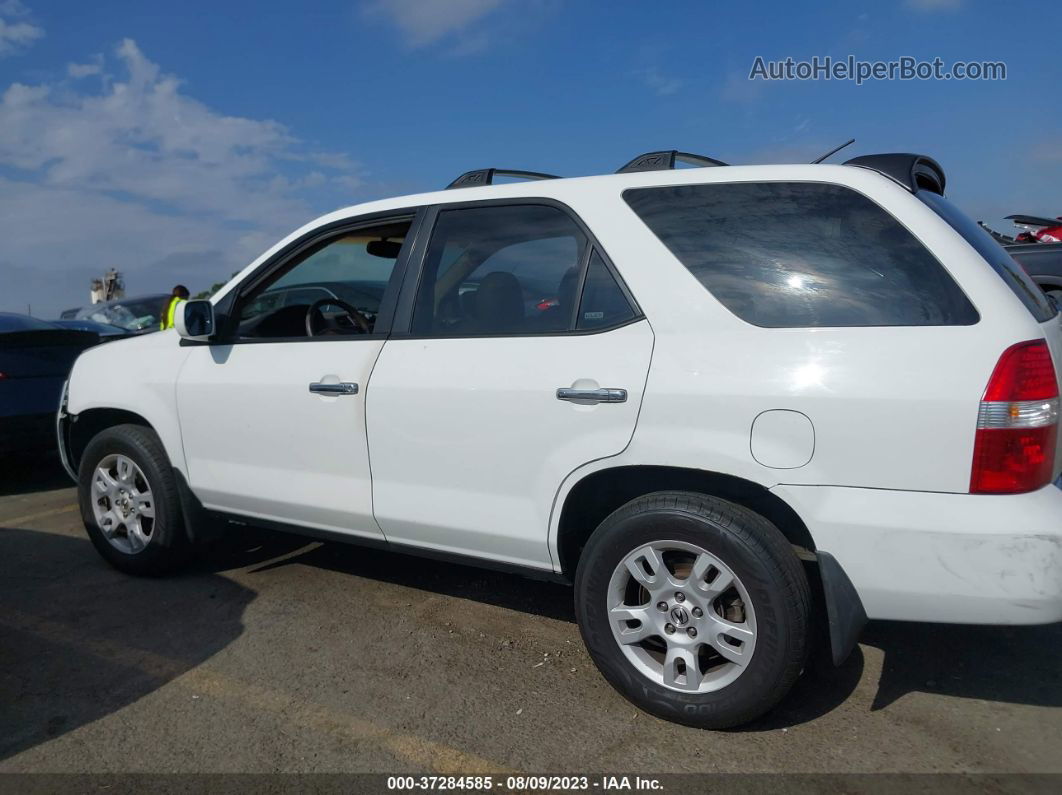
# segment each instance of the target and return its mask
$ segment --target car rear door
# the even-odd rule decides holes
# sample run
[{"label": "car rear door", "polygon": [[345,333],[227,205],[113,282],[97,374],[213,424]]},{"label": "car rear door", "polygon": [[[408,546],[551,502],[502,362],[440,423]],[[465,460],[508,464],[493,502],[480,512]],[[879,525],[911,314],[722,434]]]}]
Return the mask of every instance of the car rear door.
[{"label": "car rear door", "polygon": [[434,231],[405,287],[395,330],[375,365],[366,396],[375,517],[389,541],[547,569],[552,567],[547,542],[550,515],[559,485],[568,474],[585,463],[622,452],[633,434],[653,347],[653,332],[600,248],[569,209],[546,203],[503,204],[486,202],[435,209],[425,224]]}]

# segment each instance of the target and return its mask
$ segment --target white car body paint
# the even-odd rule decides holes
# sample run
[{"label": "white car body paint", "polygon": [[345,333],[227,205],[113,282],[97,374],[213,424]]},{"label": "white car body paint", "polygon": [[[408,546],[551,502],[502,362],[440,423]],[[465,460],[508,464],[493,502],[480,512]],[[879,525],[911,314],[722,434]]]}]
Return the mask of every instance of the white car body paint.
[{"label": "white car body paint", "polygon": [[189,349],[181,346],[176,331],[168,330],[107,343],[114,347],[108,351],[104,345],[90,348],[79,356],[69,377],[67,411],[74,416],[92,409],[118,409],[140,415],[155,429],[173,466],[187,478],[188,472],[183,451],[175,394],[176,380]]},{"label": "white car body paint", "polygon": [[[69,412],[118,407],[141,415],[156,429],[174,464],[212,508],[374,537],[559,571],[558,530],[564,501],[582,477],[611,467],[655,465],[724,473],[770,489],[802,518],[819,548],[836,555],[873,618],[1037,624],[1062,618],[1058,550],[1062,537],[1062,491],[1053,485],[1032,494],[993,497],[967,494],[979,398],[1002,351],[1015,342],[1046,337],[1058,371],[1062,373],[1062,332],[1057,318],[1040,325],[964,238],[901,186],[869,170],[828,164],[687,169],[478,187],[373,202],[333,212],[296,231],[238,274],[215,298],[215,304],[283,246],[322,225],[379,211],[488,199],[552,199],[568,205],[592,230],[649,320],[599,335],[451,340],[393,340],[382,344],[377,365],[370,340],[297,345],[280,359],[253,349],[280,349],[279,344],[242,346],[234,368],[211,366],[209,348],[178,347],[177,334],[167,332],[91,349],[78,360],[70,381]],[[809,181],[845,185],[877,202],[931,250],[981,314],[970,327],[758,328],[737,318],[697,282],[624,202],[621,192],[634,187],[745,181]],[[762,465],[750,453],[755,417],[773,410],[800,412],[814,424],[815,453],[804,465],[787,469]],[[627,404],[583,407],[560,403],[549,392],[580,378],[629,390]],[[360,397],[326,403],[299,385],[328,373],[362,385]],[[335,421],[343,422],[339,439],[354,446],[352,463],[334,455],[312,465],[298,439],[321,445]],[[466,460],[454,460],[447,443],[463,431],[476,436]],[[338,345],[364,346],[340,368],[325,355]],[[299,499],[278,500],[276,490],[287,479],[306,491]],[[243,445],[211,450],[220,435]],[[525,371],[516,366],[522,355],[535,365]],[[469,355],[490,365],[461,364]],[[372,482],[360,465],[371,460]]]},{"label": "white car body paint", "polygon": [[176,389],[190,486],[205,507],[245,516],[381,539],[382,535],[373,515],[363,403],[359,396],[329,396],[309,393],[309,383],[355,383],[362,391],[384,342],[374,339],[340,338],[313,344],[292,342],[191,346]]},{"label": "white car body paint", "polygon": [[[497,338],[398,340],[387,343],[373,374],[367,405],[376,516],[388,540],[541,568],[554,568],[544,537],[557,485],[580,464],[622,452],[634,432],[654,339],[648,322],[642,321],[607,332],[572,336],[533,336],[501,340]],[[586,389],[617,388],[628,391],[625,403],[581,405],[556,399],[556,389],[575,386]]]}]

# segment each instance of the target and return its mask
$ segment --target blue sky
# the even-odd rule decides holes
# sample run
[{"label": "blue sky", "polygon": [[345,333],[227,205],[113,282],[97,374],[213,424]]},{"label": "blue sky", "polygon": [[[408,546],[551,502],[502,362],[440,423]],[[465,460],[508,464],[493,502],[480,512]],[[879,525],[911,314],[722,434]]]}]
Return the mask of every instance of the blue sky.
[{"label": "blue sky", "polygon": [[[973,216],[993,221],[1010,212],[1062,215],[1062,120],[1057,20],[1047,3],[994,4],[975,0],[881,0],[866,2],[725,4],[712,2],[563,2],[556,0],[370,0],[234,3],[59,2],[0,0],[0,308],[47,316],[87,301],[88,279],[113,264],[124,271],[130,294],[165,290],[180,280],[196,291],[230,274],[292,228],[325,211],[372,198],[440,187],[466,169],[502,165],[576,176],[611,171],[641,151],[670,148],[706,153],[733,163],[807,161],[851,136],[858,140],[845,154],[913,150],[937,157],[949,175],[949,195]],[[847,57],[868,60],[900,58],[1005,61],[1007,81],[749,82],[753,59]]]}]

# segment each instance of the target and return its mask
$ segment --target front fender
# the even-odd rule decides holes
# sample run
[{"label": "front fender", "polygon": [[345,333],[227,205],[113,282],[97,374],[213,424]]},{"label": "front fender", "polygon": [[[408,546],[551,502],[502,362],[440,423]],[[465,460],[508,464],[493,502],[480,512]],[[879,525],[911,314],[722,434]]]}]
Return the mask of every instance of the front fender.
[{"label": "front fender", "polygon": [[190,350],[180,347],[178,334],[172,330],[148,334],[87,349],[76,361],[69,378],[66,400],[66,413],[73,418],[95,409],[119,410],[143,417],[159,437],[174,468],[187,476],[176,403],[176,381]]}]

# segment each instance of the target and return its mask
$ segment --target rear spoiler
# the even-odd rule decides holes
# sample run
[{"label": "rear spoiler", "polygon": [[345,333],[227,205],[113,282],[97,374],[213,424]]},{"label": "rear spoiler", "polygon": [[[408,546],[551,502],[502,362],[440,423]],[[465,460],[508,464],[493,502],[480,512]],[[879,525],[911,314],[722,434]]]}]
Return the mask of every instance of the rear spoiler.
[{"label": "rear spoiler", "polygon": [[924,155],[908,153],[890,153],[886,154],[866,155],[847,160],[843,165],[865,168],[888,177],[913,193],[923,189],[943,196],[945,187],[946,179],[943,169],[935,160]]},{"label": "rear spoiler", "polygon": [[1024,215],[1008,215],[1004,220],[1010,220],[1017,224],[1040,227],[1052,227],[1062,225],[1062,219],[1052,219],[1043,217]]}]

